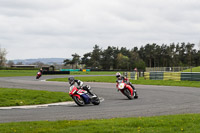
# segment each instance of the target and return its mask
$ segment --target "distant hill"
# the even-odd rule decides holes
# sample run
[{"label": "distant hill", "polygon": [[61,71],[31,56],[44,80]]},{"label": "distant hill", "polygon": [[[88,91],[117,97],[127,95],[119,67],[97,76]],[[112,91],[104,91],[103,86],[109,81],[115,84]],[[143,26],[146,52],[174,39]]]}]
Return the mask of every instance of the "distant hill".
[{"label": "distant hill", "polygon": [[26,65],[31,64],[37,62],[41,62],[45,64],[49,64],[50,65],[55,63],[58,64],[63,64],[63,61],[67,58],[40,58],[36,59],[25,59],[21,60],[21,59],[12,60],[15,64],[19,62],[21,62]]}]

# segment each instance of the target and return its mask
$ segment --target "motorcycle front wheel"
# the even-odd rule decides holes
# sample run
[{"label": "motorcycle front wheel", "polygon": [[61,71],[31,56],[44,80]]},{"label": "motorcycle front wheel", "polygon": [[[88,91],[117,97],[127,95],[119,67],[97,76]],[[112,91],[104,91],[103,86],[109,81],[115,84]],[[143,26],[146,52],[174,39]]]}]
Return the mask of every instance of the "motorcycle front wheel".
[{"label": "motorcycle front wheel", "polygon": [[131,92],[127,89],[124,90],[124,95],[128,97],[127,98],[131,100],[132,99],[134,98],[131,96]]},{"label": "motorcycle front wheel", "polygon": [[134,95],[134,99],[138,99],[138,95],[137,92],[133,92],[136,93]]},{"label": "motorcycle front wheel", "polygon": [[76,96],[73,97],[73,98],[76,104],[80,106],[84,106],[85,104],[85,103],[82,97],[80,97],[80,99]]},{"label": "motorcycle front wheel", "polygon": [[98,96],[92,100],[92,104],[97,105],[101,104],[100,103],[100,100]]}]

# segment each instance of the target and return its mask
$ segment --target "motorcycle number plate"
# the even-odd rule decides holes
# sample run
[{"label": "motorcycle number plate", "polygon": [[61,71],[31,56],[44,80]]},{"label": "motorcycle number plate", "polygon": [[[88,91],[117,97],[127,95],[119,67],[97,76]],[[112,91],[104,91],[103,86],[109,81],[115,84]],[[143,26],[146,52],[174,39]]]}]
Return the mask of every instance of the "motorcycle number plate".
[{"label": "motorcycle number plate", "polygon": [[125,84],[124,83],[120,83],[118,86],[119,89],[124,89]]}]

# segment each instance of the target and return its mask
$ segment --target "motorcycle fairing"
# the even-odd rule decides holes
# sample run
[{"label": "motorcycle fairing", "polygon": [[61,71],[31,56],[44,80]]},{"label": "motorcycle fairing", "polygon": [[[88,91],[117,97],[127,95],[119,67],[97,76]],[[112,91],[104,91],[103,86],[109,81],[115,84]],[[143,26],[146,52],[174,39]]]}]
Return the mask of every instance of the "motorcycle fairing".
[{"label": "motorcycle fairing", "polygon": [[130,93],[131,91],[131,96],[133,96],[133,90],[131,86],[129,85],[124,86],[128,89],[129,89]]},{"label": "motorcycle fairing", "polygon": [[77,94],[82,95],[86,93],[88,93],[84,90],[79,90],[78,89]]},{"label": "motorcycle fairing", "polygon": [[77,88],[75,86],[71,86],[69,90],[69,94],[72,95],[77,91]]},{"label": "motorcycle fairing", "polygon": [[78,99],[80,99],[80,95],[76,94],[74,95],[72,95],[78,97]]},{"label": "motorcycle fairing", "polygon": [[82,94],[81,96],[86,104],[89,104],[90,103],[90,99],[88,95],[86,94]]}]

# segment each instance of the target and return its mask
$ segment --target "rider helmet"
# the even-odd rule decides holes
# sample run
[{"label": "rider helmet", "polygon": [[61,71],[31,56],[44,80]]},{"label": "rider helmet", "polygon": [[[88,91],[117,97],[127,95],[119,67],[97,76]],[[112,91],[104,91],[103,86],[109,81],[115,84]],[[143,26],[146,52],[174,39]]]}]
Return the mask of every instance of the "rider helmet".
[{"label": "rider helmet", "polygon": [[68,81],[70,85],[74,84],[75,81],[73,80],[75,80],[74,77],[70,77],[69,76]]},{"label": "rider helmet", "polygon": [[118,71],[116,74],[117,79],[118,78],[122,76],[121,75]]}]

